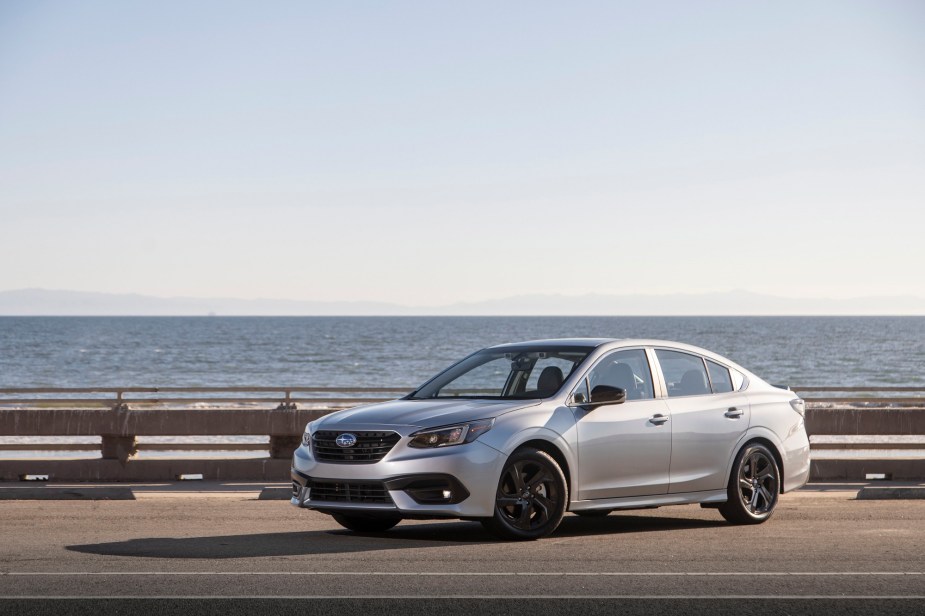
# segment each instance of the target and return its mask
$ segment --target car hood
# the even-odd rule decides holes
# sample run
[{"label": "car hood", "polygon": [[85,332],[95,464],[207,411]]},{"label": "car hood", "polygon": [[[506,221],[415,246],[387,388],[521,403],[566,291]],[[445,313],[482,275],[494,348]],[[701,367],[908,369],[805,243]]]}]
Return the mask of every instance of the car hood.
[{"label": "car hood", "polygon": [[412,426],[420,428],[428,428],[481,419],[492,418],[517,409],[538,405],[539,400],[455,400],[398,400],[353,408],[329,414],[314,423],[316,429],[345,429],[368,425],[377,425]]}]

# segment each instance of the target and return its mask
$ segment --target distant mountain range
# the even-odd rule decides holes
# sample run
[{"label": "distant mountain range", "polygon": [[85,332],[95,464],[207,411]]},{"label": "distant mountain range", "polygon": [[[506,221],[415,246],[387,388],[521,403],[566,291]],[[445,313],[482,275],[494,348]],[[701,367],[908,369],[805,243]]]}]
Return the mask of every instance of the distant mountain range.
[{"label": "distant mountain range", "polygon": [[204,316],[209,315],[232,316],[340,316],[461,315],[584,316],[595,315],[612,316],[648,315],[659,316],[682,315],[925,315],[925,298],[910,296],[880,297],[860,297],[848,299],[804,299],[765,295],[739,290],[717,293],[649,295],[613,295],[597,294],[575,295],[535,294],[472,302],[462,302],[438,306],[419,306],[372,302],[354,302],[219,298],[157,297],[134,294],[118,294],[38,289],[0,291],[0,316]]}]

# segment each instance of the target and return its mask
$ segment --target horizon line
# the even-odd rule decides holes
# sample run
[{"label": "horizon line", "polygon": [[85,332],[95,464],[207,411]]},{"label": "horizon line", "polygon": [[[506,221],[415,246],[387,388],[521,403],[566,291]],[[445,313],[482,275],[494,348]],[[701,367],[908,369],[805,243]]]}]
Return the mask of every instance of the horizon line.
[{"label": "horizon line", "polygon": [[728,317],[741,318],[798,318],[909,317],[916,318],[925,317],[925,313],[783,313],[779,314],[767,313],[743,313],[695,314],[691,313],[667,314],[480,314],[302,314],[219,314],[0,314],[0,318],[384,318],[724,318]]}]

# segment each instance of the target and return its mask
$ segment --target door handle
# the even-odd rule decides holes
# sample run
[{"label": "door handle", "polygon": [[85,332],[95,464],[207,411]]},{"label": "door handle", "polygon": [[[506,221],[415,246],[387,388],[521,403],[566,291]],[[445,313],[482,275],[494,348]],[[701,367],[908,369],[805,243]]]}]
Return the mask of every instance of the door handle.
[{"label": "door handle", "polygon": [[740,417],[744,414],[744,410],[735,407],[731,407],[723,414],[729,418],[736,418]]},{"label": "door handle", "polygon": [[669,417],[662,414],[656,414],[650,417],[649,421],[654,424],[659,425],[666,423],[669,419]]}]

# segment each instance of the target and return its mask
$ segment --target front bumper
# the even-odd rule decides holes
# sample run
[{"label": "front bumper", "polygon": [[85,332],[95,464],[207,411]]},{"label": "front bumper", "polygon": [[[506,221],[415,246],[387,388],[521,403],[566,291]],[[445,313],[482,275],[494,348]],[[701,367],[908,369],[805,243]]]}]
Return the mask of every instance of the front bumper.
[{"label": "front bumper", "polygon": [[322,462],[315,460],[305,446],[297,448],[293,459],[291,504],[328,513],[347,512],[359,515],[397,515],[403,517],[440,517],[453,518],[490,517],[494,510],[494,497],[504,458],[500,452],[477,441],[464,445],[432,450],[403,448],[399,445],[379,462],[368,464],[353,464]]}]

